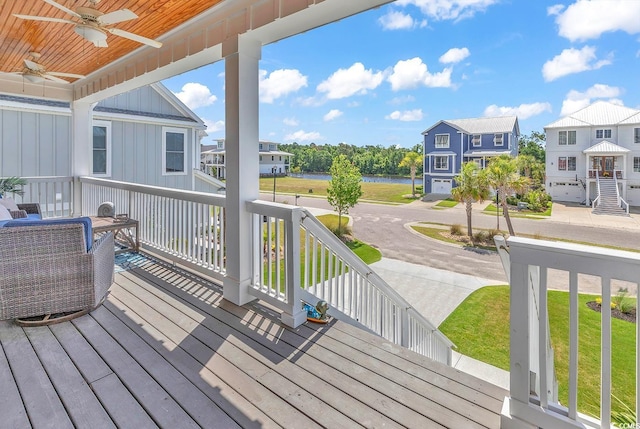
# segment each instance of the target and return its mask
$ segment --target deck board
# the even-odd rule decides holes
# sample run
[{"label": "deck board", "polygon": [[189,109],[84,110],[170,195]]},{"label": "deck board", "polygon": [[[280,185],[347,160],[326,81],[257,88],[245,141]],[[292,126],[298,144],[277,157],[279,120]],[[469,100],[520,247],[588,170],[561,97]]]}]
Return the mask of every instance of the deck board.
[{"label": "deck board", "polygon": [[374,427],[441,427],[498,428],[504,390],[435,362],[336,320],[326,325],[306,324],[294,330],[280,325],[277,312],[260,302],[238,307],[222,299],[221,288],[198,277],[158,262],[117,274],[107,302],[94,312],[70,322],[39,328],[22,328],[0,321],[0,414],[15,427],[47,428],[52,427],[93,427],[180,428]]}]

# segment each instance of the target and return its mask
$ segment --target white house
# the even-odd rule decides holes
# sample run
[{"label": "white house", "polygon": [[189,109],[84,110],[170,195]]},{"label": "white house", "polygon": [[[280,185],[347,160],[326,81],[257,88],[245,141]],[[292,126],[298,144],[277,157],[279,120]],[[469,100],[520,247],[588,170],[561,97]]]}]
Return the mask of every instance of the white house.
[{"label": "white house", "polygon": [[[93,105],[90,113],[92,128],[90,153],[84,161],[89,165],[91,176],[141,184],[207,192],[216,192],[220,187],[198,171],[200,142],[206,134],[203,121],[162,84],[155,83],[107,98]],[[72,110],[69,102],[47,101],[35,98],[0,94],[0,120],[5,124],[15,124],[15,126],[3,126],[0,131],[0,176],[34,177],[39,176],[71,176],[71,168],[69,156],[72,128]]]},{"label": "white house", "polygon": [[[269,141],[259,140],[259,172],[260,176],[272,176],[274,173],[279,176],[288,174],[290,166],[290,159],[294,154],[278,150],[278,143]],[[225,164],[225,157],[226,153],[225,144],[225,139],[215,139],[216,144],[214,148],[201,152],[201,167],[203,171],[212,176],[219,179],[223,179],[226,177]]]},{"label": "white house", "polygon": [[640,205],[640,110],[622,106],[603,101],[598,101],[585,108],[556,121],[544,127],[546,135],[546,189],[555,201],[590,203],[597,199],[609,183],[615,184],[612,192],[616,192],[619,198],[631,205]]}]

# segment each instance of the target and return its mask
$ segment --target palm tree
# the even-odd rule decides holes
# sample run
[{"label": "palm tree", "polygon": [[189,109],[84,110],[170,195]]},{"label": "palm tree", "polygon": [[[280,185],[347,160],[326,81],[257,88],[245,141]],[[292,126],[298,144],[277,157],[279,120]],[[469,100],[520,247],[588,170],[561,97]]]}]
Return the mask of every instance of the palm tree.
[{"label": "palm tree", "polygon": [[516,157],[516,161],[520,172],[526,177],[528,177],[533,185],[538,185],[543,181],[544,175],[545,165],[539,161],[532,155],[525,155],[521,154]]},{"label": "palm tree", "polygon": [[4,178],[0,178],[0,198],[9,193],[14,194],[22,196],[24,193],[23,186],[27,184],[27,182],[25,179],[18,177],[8,177]]},{"label": "palm tree", "polygon": [[422,155],[413,151],[411,151],[406,153],[399,165],[399,167],[409,167],[412,181],[412,196],[415,196],[415,177],[417,168],[422,166]]},{"label": "palm tree", "polygon": [[488,184],[486,170],[481,170],[475,162],[468,162],[462,165],[461,171],[454,179],[456,187],[452,189],[452,197],[457,201],[465,203],[467,218],[467,231],[469,238],[473,240],[472,225],[472,203],[477,201],[481,202],[489,196],[489,186]]},{"label": "palm tree", "polygon": [[507,201],[507,196],[517,193],[522,193],[529,186],[529,179],[520,175],[516,159],[508,155],[502,155],[491,160],[487,168],[488,179],[491,187],[499,194],[500,202],[510,235],[515,236],[509,215]]}]

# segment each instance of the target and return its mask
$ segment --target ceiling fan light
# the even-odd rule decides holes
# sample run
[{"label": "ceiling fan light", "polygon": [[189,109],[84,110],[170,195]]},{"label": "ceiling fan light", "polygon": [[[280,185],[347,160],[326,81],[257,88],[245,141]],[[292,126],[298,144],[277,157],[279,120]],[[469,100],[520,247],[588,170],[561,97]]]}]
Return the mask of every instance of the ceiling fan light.
[{"label": "ceiling fan light", "polygon": [[25,74],[23,75],[25,79],[32,83],[37,84],[44,82],[46,80],[41,76],[33,74]]},{"label": "ceiling fan light", "polygon": [[108,35],[103,31],[97,28],[87,25],[79,24],[75,26],[74,31],[82,37],[94,43],[99,42],[106,41]]}]

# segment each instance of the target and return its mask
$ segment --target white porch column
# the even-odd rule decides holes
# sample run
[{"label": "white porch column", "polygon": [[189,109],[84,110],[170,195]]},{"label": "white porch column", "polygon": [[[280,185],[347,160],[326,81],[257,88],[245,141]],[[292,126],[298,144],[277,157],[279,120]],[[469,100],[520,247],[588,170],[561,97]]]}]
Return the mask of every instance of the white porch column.
[{"label": "white porch column", "polygon": [[255,299],[249,292],[252,270],[252,241],[251,214],[247,211],[246,202],[259,198],[259,156],[258,145],[259,123],[259,74],[259,61],[261,54],[261,46],[260,42],[241,36],[236,36],[223,43],[223,56],[225,60],[225,93],[226,207],[226,273],[223,284],[223,297],[237,305],[242,305]]},{"label": "white porch column", "polygon": [[92,109],[93,107],[91,103],[75,101],[71,103],[72,113],[72,149],[71,170],[70,174],[74,177],[74,190],[73,199],[72,216],[82,216],[82,193],[80,183],[77,179],[80,176],[86,176],[91,174],[92,152]]}]

